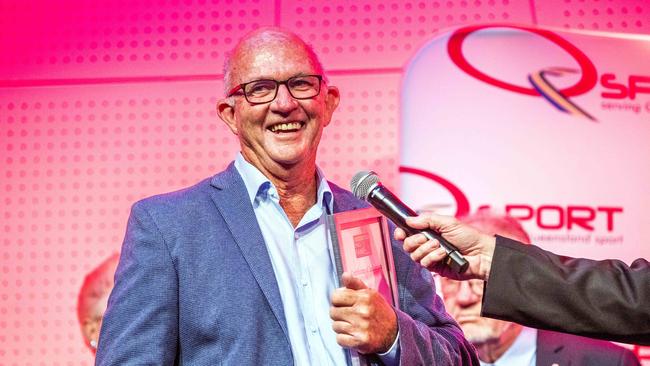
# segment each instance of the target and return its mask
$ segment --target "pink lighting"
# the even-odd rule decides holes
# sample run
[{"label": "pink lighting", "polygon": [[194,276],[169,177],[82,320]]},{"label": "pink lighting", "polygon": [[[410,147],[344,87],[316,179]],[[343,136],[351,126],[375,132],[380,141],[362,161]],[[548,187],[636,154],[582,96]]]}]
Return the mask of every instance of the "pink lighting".
[{"label": "pink lighting", "polygon": [[[346,1],[248,0],[25,1],[6,0],[0,4],[0,273],[0,365],[92,365],[93,356],[84,343],[77,319],[77,298],[85,275],[120,248],[130,207],[137,199],[187,186],[224,168],[239,149],[238,142],[215,114],[215,101],[223,95],[222,66],[225,54],[245,32],[267,25],[278,25],[295,31],[313,45],[334,84],[341,90],[341,104],[324,135],[318,162],[331,180],[345,188],[356,171],[372,168],[392,190],[399,185],[400,94],[403,68],[420,47],[444,29],[464,25],[507,22],[525,25],[624,33],[650,34],[650,2],[643,0],[592,1],[562,0]],[[645,365],[650,365],[649,350],[639,350],[646,355]]]}]

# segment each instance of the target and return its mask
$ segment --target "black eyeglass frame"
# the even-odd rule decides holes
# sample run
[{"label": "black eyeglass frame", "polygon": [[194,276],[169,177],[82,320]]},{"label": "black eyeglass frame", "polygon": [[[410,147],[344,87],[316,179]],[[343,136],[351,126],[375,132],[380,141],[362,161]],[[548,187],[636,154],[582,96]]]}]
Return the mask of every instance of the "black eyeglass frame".
[{"label": "black eyeglass frame", "polygon": [[[231,89],[227,95],[227,97],[231,97],[236,95],[237,93],[241,91],[241,95],[243,95],[247,102],[251,104],[263,104],[272,102],[277,96],[280,85],[285,85],[290,95],[295,99],[301,100],[310,99],[320,94],[321,85],[323,81],[323,76],[316,74],[310,74],[306,75],[297,75],[289,78],[283,81],[279,81],[274,79],[259,79],[244,83],[238,85]],[[275,92],[272,97],[269,101],[260,102],[250,101],[245,93],[245,89],[247,85],[254,83],[260,82],[263,81],[270,81],[276,83]],[[293,94],[289,85],[289,81],[295,79],[305,77],[316,77],[318,80],[318,86],[315,94],[311,96],[307,97],[297,97]]]}]

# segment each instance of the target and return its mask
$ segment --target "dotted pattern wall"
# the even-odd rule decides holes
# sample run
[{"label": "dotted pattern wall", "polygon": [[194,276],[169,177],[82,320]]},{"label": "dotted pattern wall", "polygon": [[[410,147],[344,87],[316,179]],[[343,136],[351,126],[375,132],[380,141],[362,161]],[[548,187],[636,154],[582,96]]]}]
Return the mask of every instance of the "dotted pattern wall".
[{"label": "dotted pattern wall", "polygon": [[303,35],[307,41],[313,44],[326,65],[330,68],[352,68],[356,69],[401,67],[409,57],[423,43],[439,30],[453,25],[480,22],[507,22],[530,23],[531,17],[531,9],[528,1],[497,0],[477,1],[378,1],[369,0],[357,1],[335,0],[333,1],[288,1],[283,3],[282,25]]},{"label": "dotted pattern wall", "polygon": [[537,17],[540,25],[577,29],[621,32],[628,33],[650,33],[650,7],[647,0],[635,0],[615,1],[611,0],[595,1],[573,0],[552,0],[548,1],[536,1],[535,5]]},{"label": "dotted pattern wall", "polygon": [[230,49],[242,34],[263,25],[273,25],[274,10],[273,1],[247,0],[189,0],[91,1],[30,1],[10,0],[1,2],[0,21],[4,28],[0,35],[0,48],[4,55],[0,60],[0,66],[8,79],[40,79],[154,76],[200,74],[220,74],[225,51]]},{"label": "dotted pattern wall", "polygon": [[398,156],[399,152],[398,139],[399,125],[398,100],[400,76],[396,74],[376,74],[374,75],[357,75],[337,76],[331,77],[331,83],[338,86],[341,92],[341,103],[330,125],[326,128],[319,150],[319,166],[328,174],[328,178],[348,190],[350,178],[360,170],[372,169],[378,173],[390,188],[398,188],[394,185],[398,180]]},{"label": "dotted pattern wall", "polygon": [[78,291],[85,274],[119,248],[123,236],[130,205],[142,197],[187,186],[223,168],[238,149],[238,142],[216,116],[214,91],[223,89],[220,82],[85,86],[81,94],[78,87],[4,89],[0,95],[2,150],[0,198],[2,223],[2,279],[0,283],[0,357],[3,365],[24,365],[37,360],[89,360],[89,352],[83,345],[76,317],[76,303]]},{"label": "dotted pattern wall", "polygon": [[[0,209],[0,365],[92,365],[93,355],[84,345],[76,316],[76,298],[85,275],[120,247],[130,206],[140,198],[190,185],[225,168],[239,148],[238,141],[215,115],[215,102],[223,93],[221,70],[225,54],[243,33],[264,25],[281,25],[297,32],[312,43],[330,74],[331,83],[341,90],[342,102],[326,130],[320,147],[319,164],[334,182],[347,188],[350,177],[360,169],[374,169],[389,187],[398,189],[399,94],[401,69],[418,47],[442,28],[480,22],[512,22],[560,27],[648,33],[650,5],[647,1],[550,1],[532,0],[400,1],[149,0],[70,1],[62,2],[6,0],[0,4],[0,52]],[[646,349],[636,350],[650,359]]]}]

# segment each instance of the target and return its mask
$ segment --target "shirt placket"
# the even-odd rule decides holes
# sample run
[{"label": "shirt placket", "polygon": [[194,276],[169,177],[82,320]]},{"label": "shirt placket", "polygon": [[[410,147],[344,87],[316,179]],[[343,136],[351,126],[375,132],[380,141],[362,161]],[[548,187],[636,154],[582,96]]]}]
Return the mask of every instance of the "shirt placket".
[{"label": "shirt placket", "polygon": [[[311,212],[312,220],[300,226],[295,230],[296,249],[300,265],[300,295],[304,311],[305,329],[312,352],[311,351],[312,363],[315,365],[328,365],[332,364],[331,356],[328,351],[325,344],[322,326],[319,314],[315,313],[317,309],[321,310],[321,305],[315,302],[317,296],[323,296],[316,293],[314,287],[314,280],[309,266],[310,260],[304,256],[311,255],[311,251],[306,249],[308,237],[314,235],[314,229],[318,231],[317,226],[322,222],[322,211]],[[308,211],[306,217],[310,216]],[[315,214],[320,212],[320,216]]]}]

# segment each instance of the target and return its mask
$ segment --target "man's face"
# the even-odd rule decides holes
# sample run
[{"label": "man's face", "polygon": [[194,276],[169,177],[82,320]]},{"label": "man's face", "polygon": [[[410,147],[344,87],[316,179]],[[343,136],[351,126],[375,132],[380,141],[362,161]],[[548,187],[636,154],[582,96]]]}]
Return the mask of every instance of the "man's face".
[{"label": "man's face", "polygon": [[[322,83],[319,94],[309,99],[296,99],[291,96],[286,85],[279,85],[276,98],[272,102],[260,104],[251,104],[241,95],[235,96],[234,108],[221,102],[218,107],[220,116],[239,138],[243,154],[247,160],[264,172],[279,168],[287,168],[306,161],[315,161],[316,153],[323,129],[330,122],[331,116],[338,103],[339,97],[338,90]],[[232,86],[260,79],[270,79],[284,81],[293,76],[320,74],[302,45],[287,42],[283,44],[261,45],[252,50],[243,50],[235,55],[233,61]]]},{"label": "man's face", "polygon": [[494,319],[485,318],[480,316],[483,291],[483,281],[478,280],[460,281],[451,280],[446,278],[441,278],[441,288],[446,309],[459,324],[468,340],[474,344],[479,344],[497,342],[508,328],[517,325],[512,323]]}]

